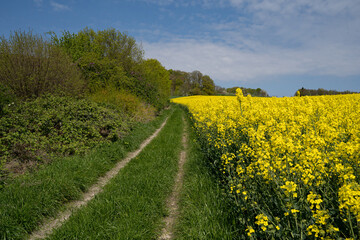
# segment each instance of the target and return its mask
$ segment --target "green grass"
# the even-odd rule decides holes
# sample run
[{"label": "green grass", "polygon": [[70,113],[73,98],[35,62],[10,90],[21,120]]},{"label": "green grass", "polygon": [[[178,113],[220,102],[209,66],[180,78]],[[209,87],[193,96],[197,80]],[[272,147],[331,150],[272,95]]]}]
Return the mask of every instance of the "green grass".
[{"label": "green grass", "polygon": [[8,183],[5,187],[0,190],[0,239],[23,239],[36,228],[45,218],[56,215],[57,212],[63,208],[64,203],[80,198],[82,192],[86,191],[99,177],[103,175],[125,156],[127,152],[138,148],[141,143],[157,129],[167,116],[171,114],[173,110],[165,111],[155,120],[146,124],[140,124],[134,127],[129,135],[122,140],[111,144],[101,146],[95,149],[90,153],[83,157],[77,156],[54,160],[51,164],[42,167],[36,172],[19,177]]},{"label": "green grass", "polygon": [[218,181],[212,171],[207,160],[201,150],[199,145],[196,141],[196,136],[192,129],[188,127],[189,131],[187,161],[184,167],[185,173],[183,186],[179,204],[180,208],[180,215],[176,227],[176,239],[237,239],[236,228],[233,220],[235,217],[231,210],[230,202],[224,194]]},{"label": "green grass", "polygon": [[[79,198],[82,192],[86,191],[97,179],[114,166],[116,162],[125,156],[127,152],[137,149],[141,142],[154,132],[166,117],[171,115],[166,126],[153,141],[114,178],[105,187],[103,192],[98,195],[84,207],[80,209],[61,227],[52,234],[48,239],[155,239],[160,235],[163,224],[162,220],[168,213],[166,207],[166,200],[172,190],[174,183],[174,177],[178,169],[178,159],[182,146],[181,141],[183,126],[182,116],[184,111],[179,107],[173,106],[172,110],[168,110],[154,121],[147,124],[140,124],[133,128],[131,134],[116,143],[99,147],[84,157],[75,157],[59,159],[35,172],[16,179],[0,191],[0,239],[23,239],[39,225],[47,217],[56,215],[68,201]],[[236,230],[235,217],[231,210],[231,204],[223,192],[196,140],[196,136],[192,129],[188,127],[189,134],[187,160],[185,167],[184,183],[180,197],[180,215],[175,227],[175,233],[176,239],[238,239],[240,235]]]},{"label": "green grass", "polygon": [[175,111],[169,119],[166,125],[156,138],[135,158],[112,179],[109,184],[105,186],[104,191],[98,195],[84,207],[78,211],[61,227],[52,234],[48,239],[154,239],[159,236],[162,225],[162,220],[168,213],[166,207],[166,200],[172,191],[175,176],[178,169],[179,154],[182,148],[181,140],[183,128],[183,119],[182,121],[183,110],[175,106]]}]

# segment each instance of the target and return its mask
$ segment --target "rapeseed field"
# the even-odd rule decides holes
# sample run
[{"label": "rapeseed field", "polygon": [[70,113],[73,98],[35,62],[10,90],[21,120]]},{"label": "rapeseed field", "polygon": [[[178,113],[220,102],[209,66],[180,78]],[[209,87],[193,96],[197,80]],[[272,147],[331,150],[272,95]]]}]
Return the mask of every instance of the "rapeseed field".
[{"label": "rapeseed field", "polygon": [[359,239],[360,233],[360,94],[328,96],[265,98],[246,96],[238,88],[236,96],[195,96],[172,99],[173,102],[185,105],[188,109],[200,141],[212,164],[216,169],[225,185],[227,192],[233,200],[234,211],[238,214],[237,223],[241,232],[250,239]]}]

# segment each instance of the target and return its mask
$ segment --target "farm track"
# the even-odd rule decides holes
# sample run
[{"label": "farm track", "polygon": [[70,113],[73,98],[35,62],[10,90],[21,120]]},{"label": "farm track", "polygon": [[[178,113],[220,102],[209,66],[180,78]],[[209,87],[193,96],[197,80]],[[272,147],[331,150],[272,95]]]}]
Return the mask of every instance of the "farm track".
[{"label": "farm track", "polygon": [[138,149],[128,154],[128,156],[117,164],[117,165],[105,174],[105,176],[99,178],[98,182],[88,189],[90,190],[83,194],[81,200],[71,202],[67,204],[65,208],[66,210],[58,214],[58,216],[47,221],[43,223],[39,229],[31,234],[29,238],[30,240],[37,239],[43,239],[52,233],[54,229],[58,228],[65,222],[66,222],[75,211],[84,206],[98,194],[102,191],[104,186],[114,177],[118,174],[120,170],[126,166],[133,158],[137,157],[144,148],[156,137],[166,124],[168,119],[168,117],[157,130],[148,138],[142,143]]},{"label": "farm track", "polygon": [[[176,176],[175,183],[173,191],[167,200],[167,207],[169,210],[169,215],[164,219],[165,225],[163,229],[162,228],[162,233],[159,239],[160,240],[174,239],[174,225],[178,217],[179,213],[178,205],[181,188],[183,184],[184,172],[184,165],[186,161],[187,157],[187,143],[188,139],[187,126],[185,123],[183,131],[182,142],[183,149],[180,153],[178,165],[179,170]],[[182,121],[185,122],[184,116]]]}]

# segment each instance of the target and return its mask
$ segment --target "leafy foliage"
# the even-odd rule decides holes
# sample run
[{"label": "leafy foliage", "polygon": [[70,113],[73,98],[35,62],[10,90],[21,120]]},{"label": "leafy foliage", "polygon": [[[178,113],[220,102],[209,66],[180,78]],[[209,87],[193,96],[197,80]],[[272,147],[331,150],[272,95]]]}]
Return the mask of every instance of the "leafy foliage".
[{"label": "leafy foliage", "polygon": [[264,90],[260,88],[253,89],[251,88],[238,87],[234,87],[230,88],[227,88],[226,91],[230,94],[236,95],[236,89],[240,88],[245,96],[249,94],[252,96],[257,97],[269,97],[268,93]]},{"label": "leafy foliage", "polygon": [[96,32],[88,27],[76,34],[67,32],[63,32],[62,37],[58,38],[54,33],[52,37],[53,43],[60,47],[71,57],[73,61],[79,67],[87,81],[90,92],[95,92],[108,85],[112,85],[124,89],[130,90],[135,87],[129,73],[133,70],[134,66],[142,60],[143,51],[141,49],[136,43],[135,39],[114,29],[110,29]]},{"label": "leafy foliage", "polygon": [[160,62],[155,59],[148,59],[140,65],[142,72],[143,78],[147,81],[140,81],[141,86],[144,92],[142,95],[144,95],[147,102],[152,103],[158,109],[160,109],[167,104],[168,100],[170,96],[170,85],[171,83],[169,79],[169,74],[167,70],[160,64]]},{"label": "leafy foliage", "polygon": [[[2,117],[0,123],[0,172],[4,172],[3,165],[15,161],[23,163],[33,162],[37,164],[48,159],[54,154],[70,155],[83,152],[101,142],[106,141],[116,141],[127,129],[127,125],[136,122],[146,122],[154,118],[156,110],[160,111],[168,102],[170,94],[169,72],[155,59],[143,60],[143,51],[134,38],[113,28],[97,32],[87,27],[76,34],[64,31],[61,37],[51,34],[51,41],[30,32],[17,31],[10,35],[10,39],[0,38],[0,113]],[[63,94],[82,98],[86,95],[88,100],[71,98],[61,98]]]},{"label": "leafy foliage", "polygon": [[41,36],[32,34],[32,32],[26,32],[16,31],[10,35],[9,39],[5,39],[4,37],[0,37],[0,83],[6,86],[19,98],[24,99],[38,97],[46,93],[73,95],[78,95],[83,92],[85,84],[77,68],[72,63],[68,56],[62,52],[59,48],[53,45]]},{"label": "leafy foliage", "polygon": [[134,38],[112,28],[96,32],[88,27],[76,34],[65,31],[60,39],[54,33],[52,36],[53,42],[57,45],[62,47],[72,58],[75,63],[85,55],[91,52],[100,59],[107,58],[112,59],[116,59],[118,63],[128,71],[132,68],[133,64],[142,60],[143,56],[143,51],[136,43]]},{"label": "leafy foliage", "polygon": [[138,122],[147,122],[151,120],[155,117],[155,109],[151,105],[143,103],[140,98],[135,95],[124,90],[117,90],[113,88],[104,88],[93,94],[88,97],[93,101],[99,103],[104,103],[110,105],[115,108],[120,112],[126,113],[133,121]]},{"label": "leafy foliage", "polygon": [[199,71],[194,71],[190,73],[185,72],[177,70],[169,70],[171,83],[171,92],[172,96],[178,96],[201,95],[215,95],[215,86],[214,82],[208,75],[204,75]]},{"label": "leafy foliage", "polygon": [[[311,96],[328,95],[332,95],[347,94],[351,94],[356,93],[358,92],[346,91],[342,91],[330,90],[326,90],[322,88],[316,89],[318,90],[312,89],[308,89],[302,88],[298,90],[300,94],[300,96]],[[295,95],[293,96],[296,96],[296,92]]]},{"label": "leafy foliage", "polygon": [[6,105],[13,104],[17,101],[16,98],[9,88],[1,84],[0,85],[0,117],[4,114],[4,110],[3,110]]},{"label": "leafy foliage", "polygon": [[53,155],[70,155],[82,153],[102,142],[108,142],[115,141],[123,136],[128,130],[128,119],[116,109],[111,109],[93,102],[84,99],[80,100],[67,97],[57,97],[48,95],[31,101],[27,101],[21,104],[16,104],[5,108],[5,114],[0,120],[0,157],[3,163],[10,161],[27,162],[31,161],[40,162],[45,161]]},{"label": "leafy foliage", "polygon": [[165,106],[170,95],[170,82],[168,73],[162,65],[155,59],[143,60],[143,51],[139,45],[137,45],[135,39],[114,29],[109,29],[96,32],[90,28],[86,28],[75,35],[65,31],[60,39],[53,34],[53,42],[65,50],[72,58],[82,72],[87,82],[90,92],[94,93],[98,92],[102,89],[111,87],[120,91],[124,90],[129,93],[133,94],[157,108],[158,110]]}]

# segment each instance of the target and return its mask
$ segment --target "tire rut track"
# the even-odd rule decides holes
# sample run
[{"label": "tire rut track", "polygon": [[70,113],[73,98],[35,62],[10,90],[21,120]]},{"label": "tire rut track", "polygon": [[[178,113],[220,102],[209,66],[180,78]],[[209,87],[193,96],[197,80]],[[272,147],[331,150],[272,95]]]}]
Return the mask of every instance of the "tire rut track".
[{"label": "tire rut track", "polygon": [[173,239],[174,235],[173,229],[177,218],[179,214],[178,205],[179,197],[181,189],[183,184],[184,170],[184,165],[186,161],[187,157],[187,142],[188,136],[186,123],[183,116],[183,122],[185,123],[183,131],[182,141],[183,149],[180,153],[178,165],[179,169],[175,179],[175,184],[173,190],[171,194],[167,200],[167,207],[169,211],[169,215],[164,219],[165,225],[161,232],[161,237],[160,235],[159,240],[164,240]]},{"label": "tire rut track", "polygon": [[105,185],[114,177],[118,174],[120,170],[124,167],[134,158],[156,137],[166,124],[169,116],[156,131],[142,143],[138,149],[132,152],[128,153],[127,157],[118,163],[102,177],[99,178],[97,183],[90,187],[88,191],[82,195],[81,200],[73,201],[67,204],[66,205],[66,210],[58,214],[56,217],[49,220],[42,224],[38,230],[33,232],[29,237],[30,240],[40,239],[44,239],[52,233],[54,229],[59,228],[62,224],[68,220],[75,211],[84,206],[98,194],[102,191]]}]

